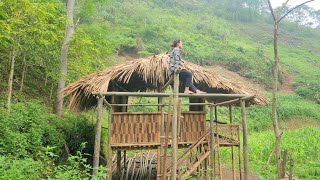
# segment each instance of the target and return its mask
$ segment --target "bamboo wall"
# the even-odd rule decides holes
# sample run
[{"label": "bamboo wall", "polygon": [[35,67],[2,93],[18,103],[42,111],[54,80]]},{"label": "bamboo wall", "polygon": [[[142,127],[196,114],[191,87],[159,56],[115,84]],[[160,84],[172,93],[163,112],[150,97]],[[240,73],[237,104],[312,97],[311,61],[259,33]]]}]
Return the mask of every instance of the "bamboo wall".
[{"label": "bamboo wall", "polygon": [[[109,126],[111,129],[111,146],[115,147],[146,146],[155,146],[160,145],[160,141],[161,113],[159,112],[114,112],[112,116],[111,123]],[[190,144],[197,140],[205,131],[205,112],[189,111],[191,112],[182,112],[183,118],[178,119],[178,140],[179,144]],[[169,126],[169,136],[171,136],[171,122],[167,122],[167,114],[165,114],[165,127]]]}]

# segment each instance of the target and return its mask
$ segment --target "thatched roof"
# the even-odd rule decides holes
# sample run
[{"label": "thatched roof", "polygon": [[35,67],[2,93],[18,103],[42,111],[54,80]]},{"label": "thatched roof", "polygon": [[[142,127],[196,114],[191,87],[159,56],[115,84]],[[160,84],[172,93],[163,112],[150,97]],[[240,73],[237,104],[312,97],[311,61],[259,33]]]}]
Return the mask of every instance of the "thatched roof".
[{"label": "thatched roof", "polygon": [[[91,92],[126,91],[132,92],[143,91],[158,91],[169,80],[168,63],[168,54],[162,54],[160,55],[156,55],[149,58],[142,58],[135,60],[126,62],[115,66],[109,67],[104,70],[82,77],[77,81],[68,85],[62,93],[66,96],[71,94],[69,106],[71,109],[76,111],[85,109],[94,106],[96,103],[96,98],[92,96]],[[211,70],[189,62],[184,62],[185,67],[193,73],[194,83],[199,89],[212,93],[241,94],[248,94],[255,95],[254,99],[250,101],[250,104],[256,104],[263,105],[267,103],[267,99],[257,93],[256,89],[246,87],[246,84],[238,84],[220,76]]]}]

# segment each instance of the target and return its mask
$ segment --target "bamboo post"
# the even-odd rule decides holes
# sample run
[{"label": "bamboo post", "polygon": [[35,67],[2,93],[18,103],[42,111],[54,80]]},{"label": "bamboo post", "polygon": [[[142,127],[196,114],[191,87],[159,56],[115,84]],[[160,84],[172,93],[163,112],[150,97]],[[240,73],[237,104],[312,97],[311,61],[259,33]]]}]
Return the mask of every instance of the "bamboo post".
[{"label": "bamboo post", "polygon": [[157,175],[156,179],[159,180],[161,179],[161,162],[160,164],[161,159],[160,161],[161,155],[161,146],[158,146],[157,151]]},{"label": "bamboo post", "polygon": [[97,106],[97,116],[96,127],[95,142],[94,147],[93,164],[93,176],[96,176],[98,173],[99,164],[100,148],[101,129],[101,124],[103,109],[103,103],[104,95],[103,97],[99,97],[97,101],[98,101]]},{"label": "bamboo post", "polygon": [[[236,180],[236,175],[235,162],[234,147],[234,145],[231,146],[232,154],[232,168],[233,176],[233,180]],[[230,121],[231,133],[231,137],[234,138],[234,133],[232,125],[233,121],[232,116],[232,107],[233,106],[229,105],[229,117]]]},{"label": "bamboo post", "polygon": [[119,179],[121,175],[121,150],[118,150],[117,153],[117,175]]},{"label": "bamboo post", "polygon": [[210,156],[211,170],[212,168],[210,175],[210,179],[214,179],[214,169],[215,171],[214,162],[214,140],[213,125],[213,106],[210,106]]},{"label": "bamboo post", "polygon": [[[123,167],[125,171],[126,169],[126,150],[123,150],[123,157],[124,161],[123,162]],[[126,96],[122,96],[121,99],[121,104],[127,104],[128,102],[128,97]],[[122,106],[121,109],[122,112],[127,112],[127,106]],[[120,152],[120,164],[119,162],[120,167],[118,168],[120,168],[119,175],[120,177],[121,171],[121,150]]]},{"label": "bamboo post", "polygon": [[181,117],[182,119],[181,114],[181,109],[182,111],[181,106],[181,98],[179,98],[177,107],[178,109],[177,118],[178,116],[177,121],[177,138],[178,136],[177,141],[177,145],[178,147],[181,136],[181,125],[180,127],[181,121]]},{"label": "bamboo post", "polygon": [[126,165],[127,159],[127,155],[126,150],[123,150],[123,154],[124,164],[124,168],[126,171],[127,163]]},{"label": "bamboo post", "polygon": [[240,99],[241,112],[242,118],[243,137],[243,147],[244,165],[244,179],[247,180],[249,179],[249,175],[248,162],[248,146],[247,141],[248,143],[247,136],[247,122],[246,115],[245,104],[245,100]]},{"label": "bamboo post", "polygon": [[[159,106],[159,109],[158,109],[161,113],[160,131],[160,153],[161,151],[160,161],[156,160],[158,161],[156,162],[160,164],[159,168],[160,166],[160,172],[162,176],[163,172],[162,174],[161,172],[165,170],[163,169],[162,168],[161,164],[163,164],[164,154],[165,135],[164,129],[165,125],[165,119],[164,110],[165,112],[164,106]],[[159,104],[164,104],[164,99],[163,97],[159,97]]]},{"label": "bamboo post", "polygon": [[112,170],[113,172],[112,165],[113,165],[112,158],[113,154],[112,151],[111,142],[112,128],[111,123],[112,115],[113,111],[111,107],[110,107],[109,111],[108,124],[108,169],[109,171],[108,176],[108,180],[112,180]]},{"label": "bamboo post", "polygon": [[174,74],[174,83],[173,98],[173,102],[174,106],[173,110],[172,129],[172,164],[171,179],[176,180],[177,164],[177,148],[178,150],[177,143],[177,127],[178,109],[178,101],[179,83],[179,71],[176,70]]},{"label": "bamboo post", "polygon": [[241,160],[241,151],[240,136],[240,128],[239,126],[237,130],[238,132],[238,139],[239,143],[238,148],[238,153],[239,167],[239,174],[240,180],[242,180],[242,170],[241,163],[242,165]]},{"label": "bamboo post", "polygon": [[[254,97],[253,95],[237,94],[230,94],[214,93],[200,94],[196,94],[178,93],[177,91],[178,96],[181,97],[203,98],[209,98],[207,97],[218,98],[227,98],[231,100],[233,103],[233,100],[236,101],[235,99],[243,98],[245,100],[253,99]],[[103,93],[99,92],[93,92],[92,95],[101,95],[99,94],[106,96],[127,96],[154,97],[168,97],[172,95],[172,93],[166,93],[146,92],[117,92],[113,91],[111,92],[107,92]],[[181,71],[178,70],[174,73],[176,74]],[[225,101],[229,103],[231,102]]]},{"label": "bamboo post", "polygon": [[[164,143],[165,139],[164,128],[164,106],[159,106],[159,109],[161,113],[160,131],[160,150],[162,154],[160,164],[164,163],[163,162],[163,155]],[[164,99],[163,97],[159,97],[159,104],[164,104]]]},{"label": "bamboo post", "polygon": [[284,149],[283,159],[281,164],[282,168],[281,169],[281,178],[285,178],[286,166],[288,152],[287,149]]},{"label": "bamboo post", "polygon": [[162,169],[162,180],[166,179],[167,174],[166,169],[166,165],[167,153],[169,137],[168,138],[169,132],[169,124],[172,118],[171,114],[172,102],[172,97],[169,98],[169,103],[168,114],[166,126],[165,133],[165,142],[164,149]]},{"label": "bamboo post", "polygon": [[[206,158],[205,163],[205,179],[209,179],[208,167],[209,163],[209,158]],[[206,146],[207,150],[208,150],[208,148],[210,147]]]},{"label": "bamboo post", "polygon": [[215,114],[216,130],[216,141],[217,147],[218,161],[219,179],[222,179],[222,175],[221,162],[220,147],[219,137],[218,128],[218,121],[217,110],[217,106],[213,107],[215,108]]},{"label": "bamboo post", "polygon": [[293,180],[293,174],[294,160],[294,153],[293,152],[291,153],[290,162],[289,176],[289,180]]}]

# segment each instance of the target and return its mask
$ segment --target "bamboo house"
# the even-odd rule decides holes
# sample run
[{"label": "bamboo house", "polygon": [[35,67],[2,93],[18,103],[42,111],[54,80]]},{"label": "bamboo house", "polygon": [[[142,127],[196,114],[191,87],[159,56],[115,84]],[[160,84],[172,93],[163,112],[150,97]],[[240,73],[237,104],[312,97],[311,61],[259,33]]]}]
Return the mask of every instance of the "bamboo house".
[{"label": "bamboo house", "polygon": [[[216,176],[223,177],[220,161],[220,147],[232,147],[232,179],[247,179],[248,171],[246,114],[245,107],[252,105],[265,105],[268,101],[259,92],[245,83],[239,84],[223,77],[211,70],[189,62],[184,63],[186,69],[192,72],[195,86],[209,93],[206,94],[183,94],[183,85],[179,81],[177,72],[171,77],[169,77],[167,53],[126,62],[86,76],[67,86],[63,92],[65,96],[69,96],[69,108],[75,111],[83,111],[92,107],[97,107],[97,127],[93,167],[93,174],[96,174],[99,163],[102,113],[104,105],[108,110],[109,114],[108,123],[108,161],[109,179],[127,179],[131,176],[142,178],[142,170],[134,175],[134,168],[126,154],[126,150],[143,149],[150,149],[156,152],[154,160],[156,172],[155,179],[182,179],[193,174],[201,169],[208,169],[201,174],[206,178]],[[241,106],[242,127],[238,124],[233,123],[232,106]],[[229,123],[220,123],[217,108],[221,106],[228,107],[228,115]],[[131,97],[157,98],[156,103],[135,104],[130,101]],[[156,110],[151,112],[139,110],[129,112],[127,109],[134,106],[154,106]],[[240,150],[240,130],[242,130],[243,138],[243,151]],[[181,98],[187,98],[189,102],[181,102]],[[149,171],[144,172],[151,172],[152,167],[144,165]],[[183,153],[177,153],[179,148],[183,148]],[[236,172],[236,161],[239,167],[239,172]],[[166,91],[166,88],[171,85],[172,89]],[[117,152],[114,159],[113,152]]]}]

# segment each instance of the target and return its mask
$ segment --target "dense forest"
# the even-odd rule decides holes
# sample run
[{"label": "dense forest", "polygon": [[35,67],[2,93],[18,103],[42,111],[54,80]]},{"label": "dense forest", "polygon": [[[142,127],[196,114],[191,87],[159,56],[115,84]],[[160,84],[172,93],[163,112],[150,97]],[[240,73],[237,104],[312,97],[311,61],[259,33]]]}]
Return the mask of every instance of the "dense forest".
[{"label": "dense forest", "polygon": [[[121,62],[170,51],[169,44],[175,39],[182,39],[184,44],[183,55],[184,59],[208,68],[215,66],[221,66],[262,87],[266,97],[271,98],[273,59],[273,22],[265,0],[260,0],[139,0],[76,0],[74,12],[74,33],[69,44],[66,84],[76,81],[83,76]],[[60,52],[68,22],[66,14],[66,0],[0,0],[0,163],[0,179],[76,179],[91,178],[91,161],[94,137],[94,111],[79,113],[70,112],[65,106],[63,116],[59,117],[51,111],[55,100],[60,71]],[[296,166],[295,175],[302,179],[316,179],[320,177],[320,154],[317,147],[320,142],[320,23],[320,11],[304,5],[292,13],[281,25],[279,35],[280,72],[279,76],[280,84],[278,98],[278,112],[281,128],[284,132],[282,144],[296,153]],[[266,169],[266,163],[274,145],[272,135],[271,106],[249,107],[248,111],[250,171],[262,179],[275,178],[274,159]],[[107,174],[105,167],[101,166],[97,179],[104,179]],[[276,8],[277,12],[285,11],[290,7]],[[7,111],[9,105],[11,112]]]}]

